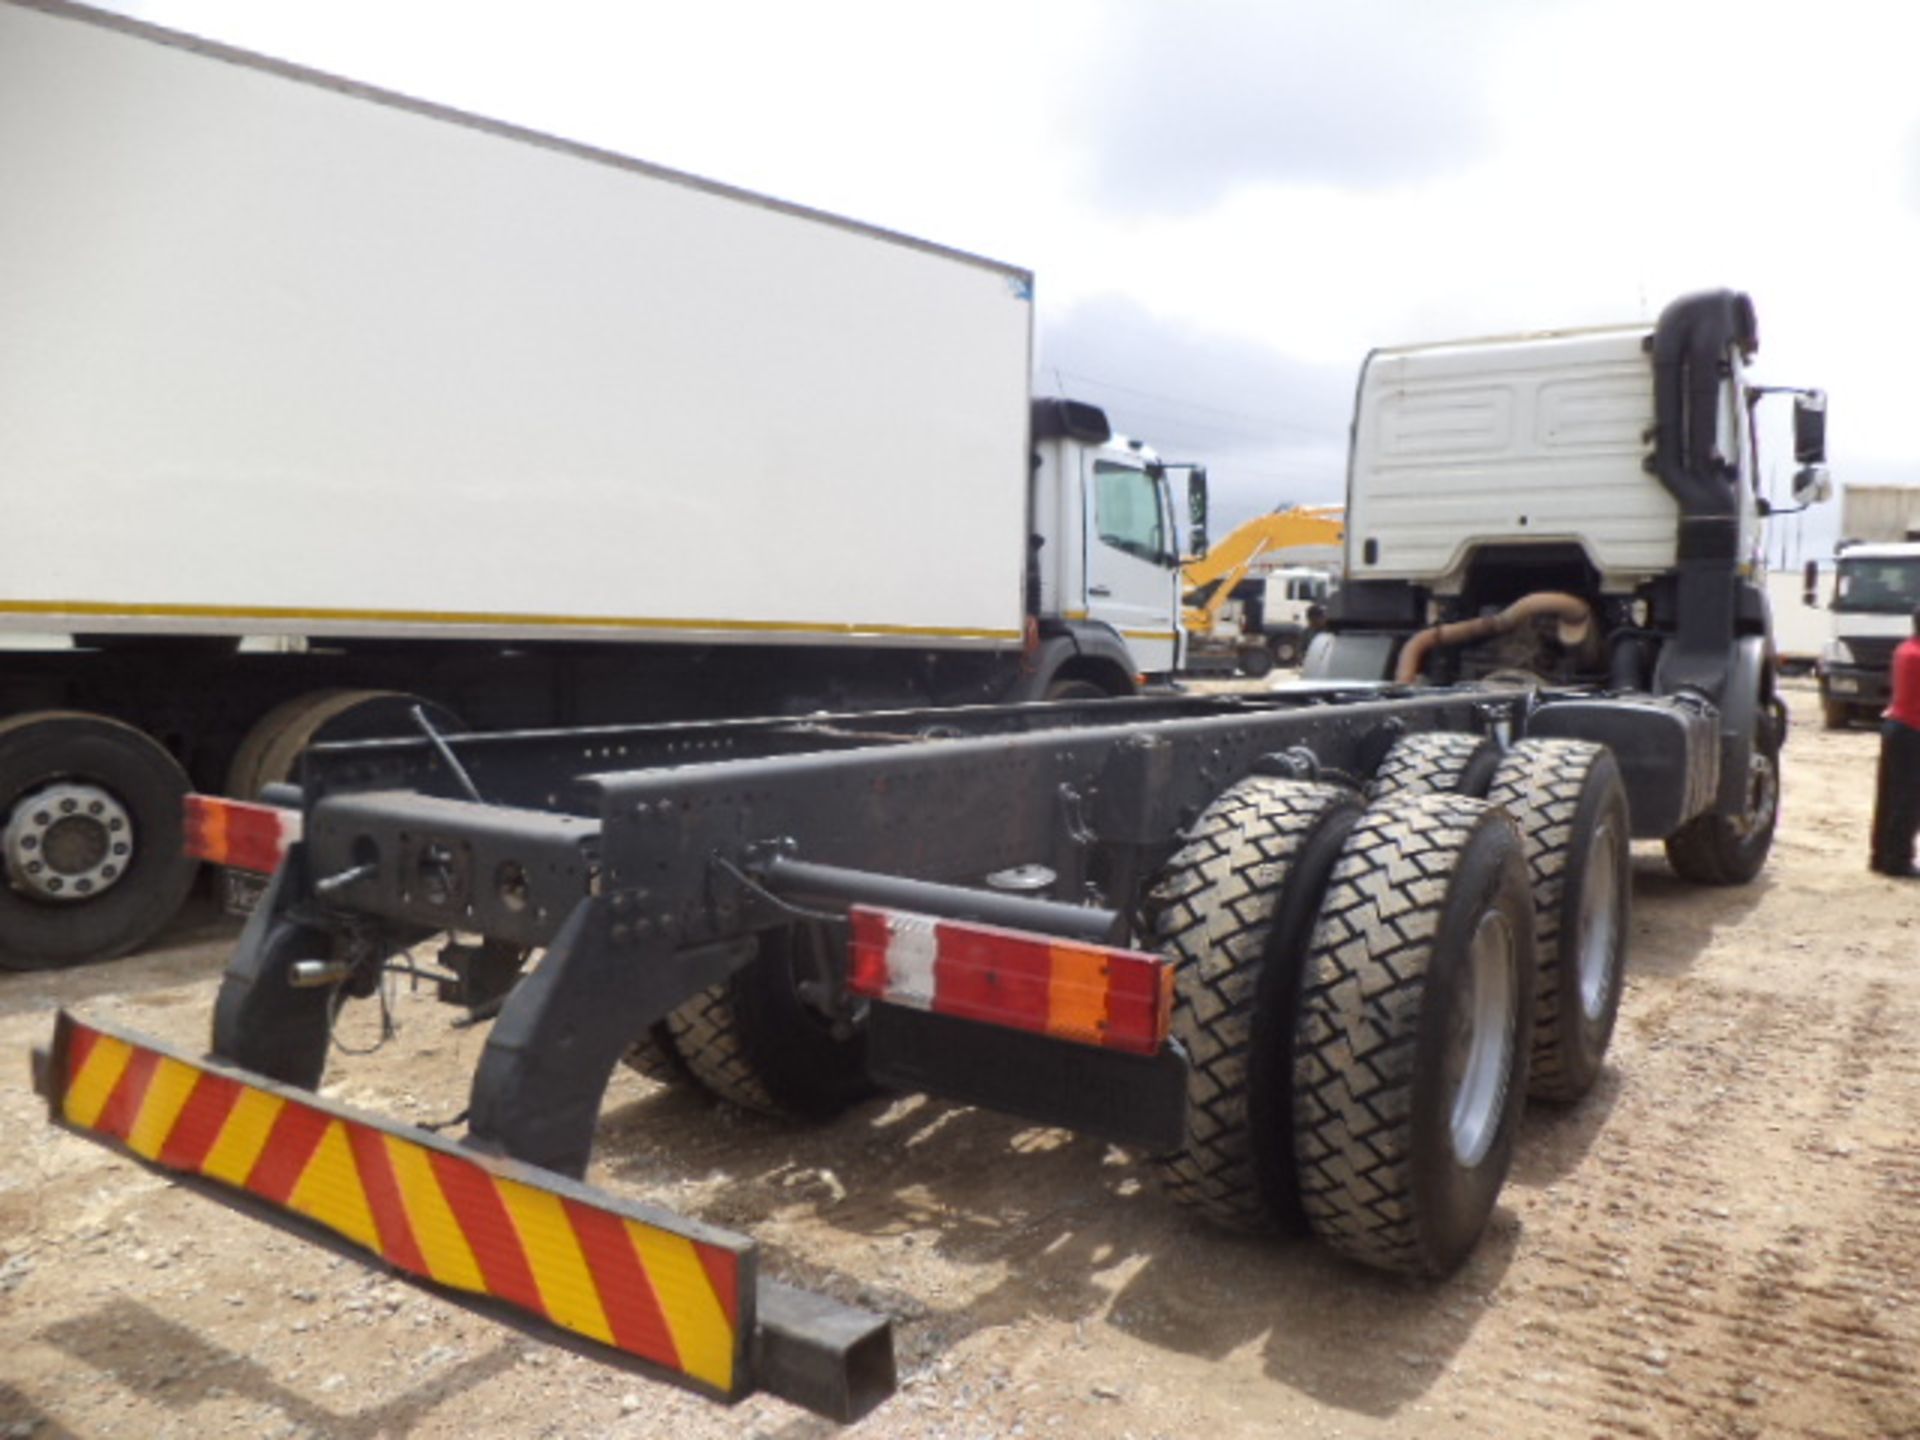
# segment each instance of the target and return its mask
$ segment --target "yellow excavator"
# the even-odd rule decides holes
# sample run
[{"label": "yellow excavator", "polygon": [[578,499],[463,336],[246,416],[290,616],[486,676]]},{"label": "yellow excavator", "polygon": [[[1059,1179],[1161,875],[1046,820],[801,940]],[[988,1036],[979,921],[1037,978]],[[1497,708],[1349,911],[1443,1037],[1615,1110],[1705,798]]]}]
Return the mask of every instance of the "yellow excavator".
[{"label": "yellow excavator", "polygon": [[1344,535],[1344,507],[1337,505],[1286,507],[1248,520],[1203,554],[1183,562],[1183,626],[1187,633],[1188,669],[1207,671],[1237,669],[1255,677],[1268,673],[1275,663],[1297,663],[1312,627],[1310,614],[1326,598],[1326,569],[1337,564]]}]

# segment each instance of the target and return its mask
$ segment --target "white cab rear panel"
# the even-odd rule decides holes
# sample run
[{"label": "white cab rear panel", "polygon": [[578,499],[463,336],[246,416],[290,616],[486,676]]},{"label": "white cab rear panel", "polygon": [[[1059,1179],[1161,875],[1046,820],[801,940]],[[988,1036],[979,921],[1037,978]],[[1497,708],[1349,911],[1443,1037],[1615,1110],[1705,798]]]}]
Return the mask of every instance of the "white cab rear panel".
[{"label": "white cab rear panel", "polygon": [[1657,479],[1643,468],[1654,416],[1651,361],[1642,348],[1646,327],[1622,328],[1375,351],[1362,370],[1349,481],[1346,573],[1353,579],[1407,579],[1444,591],[1458,587],[1470,552],[1479,543],[1571,541],[1585,548],[1608,589],[1621,589],[1671,567],[1676,561],[1678,507]]}]

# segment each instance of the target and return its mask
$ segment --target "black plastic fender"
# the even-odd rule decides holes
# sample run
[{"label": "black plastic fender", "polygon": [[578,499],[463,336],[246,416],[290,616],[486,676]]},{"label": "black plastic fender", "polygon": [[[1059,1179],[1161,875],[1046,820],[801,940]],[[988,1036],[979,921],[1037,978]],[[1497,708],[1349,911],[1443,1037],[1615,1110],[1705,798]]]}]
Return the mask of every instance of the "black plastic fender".
[{"label": "black plastic fender", "polygon": [[[1764,708],[1771,691],[1766,636],[1747,636],[1736,640],[1720,705],[1720,781],[1715,808],[1728,816],[1743,814],[1747,805],[1750,761],[1755,741],[1760,732]],[[1771,716],[1765,716],[1771,729]]]}]

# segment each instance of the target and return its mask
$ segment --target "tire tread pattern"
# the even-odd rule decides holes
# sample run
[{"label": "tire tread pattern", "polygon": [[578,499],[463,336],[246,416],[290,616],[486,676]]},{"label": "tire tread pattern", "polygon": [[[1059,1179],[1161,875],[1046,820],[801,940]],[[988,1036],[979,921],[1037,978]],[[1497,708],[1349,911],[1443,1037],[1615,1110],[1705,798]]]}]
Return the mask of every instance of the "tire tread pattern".
[{"label": "tire tread pattern", "polygon": [[1396,740],[1365,789],[1370,801],[1395,796],[1458,793],[1473,767],[1484,758],[1491,741],[1478,733],[1437,731],[1406,734]]},{"label": "tire tread pattern", "polygon": [[675,1051],[693,1077],[717,1097],[743,1109],[773,1116],[787,1115],[788,1107],[781,1104],[751,1059],[732,997],[730,984],[723,982],[702,992],[670,1012],[665,1021]]},{"label": "tire tread pattern", "polygon": [[1349,802],[1349,792],[1335,786],[1250,776],[1226,790],[1201,816],[1149,895],[1156,946],[1177,962],[1172,1032],[1190,1056],[1188,1131],[1182,1150],[1156,1158],[1161,1184],[1173,1200],[1228,1228],[1259,1234],[1281,1228],[1285,1220],[1260,1182],[1249,1112],[1251,1053],[1260,975],[1271,933],[1274,896],[1302,844],[1332,805]]},{"label": "tire tread pattern", "polygon": [[1534,739],[1515,746],[1497,768],[1488,798],[1506,810],[1520,832],[1535,912],[1538,959],[1528,1094],[1541,1099],[1572,1100],[1580,1095],[1567,1068],[1560,1037],[1562,1006],[1580,1004],[1578,995],[1564,993],[1560,984],[1559,947],[1563,903],[1575,818],[1589,774],[1606,750],[1596,743],[1575,740]]},{"label": "tire tread pattern", "polygon": [[1376,1268],[1422,1274],[1413,1183],[1412,1121],[1418,1029],[1433,950],[1454,867],[1490,807],[1485,801],[1445,794],[1402,796],[1372,805],[1361,817],[1333,873],[1307,957],[1295,1050],[1293,1110],[1301,1199],[1314,1233],[1340,1253]]}]

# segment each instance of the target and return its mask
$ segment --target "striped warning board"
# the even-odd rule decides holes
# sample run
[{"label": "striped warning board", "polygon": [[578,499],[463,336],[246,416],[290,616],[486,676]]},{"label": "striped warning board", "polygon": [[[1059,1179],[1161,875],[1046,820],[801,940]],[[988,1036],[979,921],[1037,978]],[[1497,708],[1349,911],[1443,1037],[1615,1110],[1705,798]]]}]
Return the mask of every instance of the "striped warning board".
[{"label": "striped warning board", "polygon": [[726,1397],[747,1390],[747,1346],[754,1329],[755,1251],[750,1240],[657,1210],[623,1202],[545,1170],[477,1154],[423,1131],[371,1117],[219,1063],[186,1059],[147,1039],[60,1013],[44,1082],[54,1119],[80,1132],[120,1142],[135,1155],[170,1170],[206,1178],[322,1225],[414,1276],[513,1305],[566,1330],[652,1362]]}]

